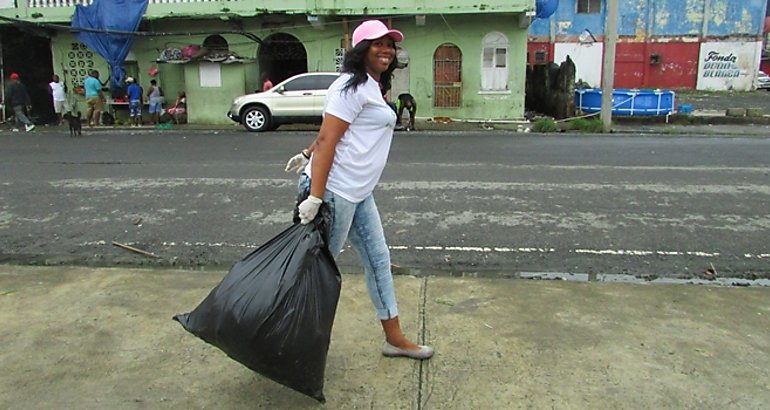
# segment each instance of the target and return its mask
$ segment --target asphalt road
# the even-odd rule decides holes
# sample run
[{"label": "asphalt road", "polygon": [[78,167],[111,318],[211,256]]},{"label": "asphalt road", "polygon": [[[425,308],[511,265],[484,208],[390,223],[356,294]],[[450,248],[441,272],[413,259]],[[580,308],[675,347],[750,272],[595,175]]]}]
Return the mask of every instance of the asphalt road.
[{"label": "asphalt road", "polygon": [[[397,133],[382,182],[375,193],[395,263],[403,268],[400,272],[464,275],[516,276],[544,272],[593,275],[626,274],[641,277],[706,277],[705,269],[714,268],[720,277],[770,278],[770,138],[644,136],[536,135],[498,131]],[[315,133],[288,131],[257,135],[234,129],[230,131],[96,130],[87,130],[82,138],[71,139],[62,132],[0,133],[0,262],[16,264],[133,265],[203,268],[227,266],[290,225],[296,178],[283,172],[284,161],[310,142]],[[353,252],[344,252],[340,260],[344,270],[356,270]],[[112,245],[113,241],[158,255],[153,258]]]}]

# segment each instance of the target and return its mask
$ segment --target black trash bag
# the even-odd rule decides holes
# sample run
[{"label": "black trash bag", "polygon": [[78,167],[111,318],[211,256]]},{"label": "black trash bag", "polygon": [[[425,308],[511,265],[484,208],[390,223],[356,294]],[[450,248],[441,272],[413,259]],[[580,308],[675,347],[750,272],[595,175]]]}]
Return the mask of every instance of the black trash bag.
[{"label": "black trash bag", "polygon": [[114,116],[110,113],[105,111],[101,113],[101,117],[100,119],[101,125],[114,125],[115,121],[115,120]]},{"label": "black trash bag", "polygon": [[320,215],[312,223],[305,225],[296,223],[233,265],[228,274],[192,312],[174,317],[186,330],[224,351],[230,357],[257,372],[277,382],[323,402],[325,398],[323,392],[325,367],[332,327],[341,286],[341,276],[327,245],[325,218]]}]

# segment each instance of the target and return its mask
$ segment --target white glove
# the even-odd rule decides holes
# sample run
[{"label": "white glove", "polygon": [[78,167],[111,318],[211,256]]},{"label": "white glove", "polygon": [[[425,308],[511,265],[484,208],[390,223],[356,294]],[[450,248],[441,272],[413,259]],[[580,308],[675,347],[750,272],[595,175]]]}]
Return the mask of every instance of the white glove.
[{"label": "white glove", "polygon": [[323,201],[315,196],[310,195],[307,199],[300,203],[298,207],[298,212],[300,219],[301,224],[307,224],[311,222],[316,216]]},{"label": "white glove", "polygon": [[309,155],[306,155],[305,151],[303,151],[290,158],[285,167],[285,172],[289,172],[294,171],[298,174],[301,173],[309,161]]}]

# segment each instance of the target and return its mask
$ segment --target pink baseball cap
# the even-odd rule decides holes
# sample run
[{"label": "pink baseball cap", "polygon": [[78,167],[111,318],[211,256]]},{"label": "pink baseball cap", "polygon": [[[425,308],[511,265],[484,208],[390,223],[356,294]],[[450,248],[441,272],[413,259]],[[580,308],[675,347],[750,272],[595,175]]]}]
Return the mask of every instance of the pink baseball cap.
[{"label": "pink baseball cap", "polygon": [[354,47],[363,40],[374,40],[387,35],[392,38],[395,42],[399,42],[403,41],[404,37],[400,31],[393,29],[388,29],[386,25],[379,20],[368,20],[361,23],[353,32],[352,43]]},{"label": "pink baseball cap", "polygon": [[11,73],[9,77],[11,78],[9,79],[19,79],[19,74],[18,74],[14,72],[12,73]]}]

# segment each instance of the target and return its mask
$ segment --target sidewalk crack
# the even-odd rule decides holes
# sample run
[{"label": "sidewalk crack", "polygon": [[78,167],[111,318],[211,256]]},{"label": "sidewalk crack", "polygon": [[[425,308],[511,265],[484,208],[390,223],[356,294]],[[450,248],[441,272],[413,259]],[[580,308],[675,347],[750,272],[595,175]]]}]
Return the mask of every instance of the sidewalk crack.
[{"label": "sidewalk crack", "polygon": [[[419,338],[418,344],[424,345],[427,344],[427,338],[428,334],[427,327],[427,320],[426,315],[428,278],[427,277],[423,279],[423,281],[420,292],[420,299],[418,316],[419,320],[418,324],[419,330],[418,338]],[[430,392],[428,394],[424,394],[423,390],[426,385],[427,387],[427,380],[430,360],[421,360],[418,364],[418,378],[417,401],[417,410],[422,410],[427,403],[431,395]]]}]

